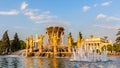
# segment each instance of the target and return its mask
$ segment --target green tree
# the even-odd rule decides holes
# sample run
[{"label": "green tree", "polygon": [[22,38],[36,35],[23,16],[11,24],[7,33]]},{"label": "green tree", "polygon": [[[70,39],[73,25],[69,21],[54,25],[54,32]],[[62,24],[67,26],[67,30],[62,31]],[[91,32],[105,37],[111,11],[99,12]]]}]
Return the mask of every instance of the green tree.
[{"label": "green tree", "polygon": [[116,44],[119,44],[120,46],[120,29],[117,30],[119,30],[117,34],[115,35],[117,36],[116,40]]},{"label": "green tree", "polygon": [[19,34],[15,33],[13,41],[11,47],[12,52],[19,50],[20,50],[20,42],[18,36],[18,35]]},{"label": "green tree", "polygon": [[112,45],[107,45],[107,51],[113,52],[111,51],[113,50],[112,47],[113,49]]},{"label": "green tree", "polygon": [[114,44],[113,46],[113,50],[116,52],[120,52],[120,45],[118,44]]},{"label": "green tree", "polygon": [[4,33],[1,41],[2,42],[1,47],[2,54],[8,54],[10,49],[10,44],[9,40],[8,31],[4,31],[6,32]]},{"label": "green tree", "polygon": [[19,49],[25,49],[26,45],[24,41],[22,40],[20,40],[20,44],[21,48]]},{"label": "green tree", "polygon": [[13,40],[10,40],[10,54],[12,51],[12,46]]},{"label": "green tree", "polygon": [[113,46],[113,50],[116,52],[120,52],[120,29],[118,29],[118,31],[116,35],[116,37],[117,35],[116,42]]}]

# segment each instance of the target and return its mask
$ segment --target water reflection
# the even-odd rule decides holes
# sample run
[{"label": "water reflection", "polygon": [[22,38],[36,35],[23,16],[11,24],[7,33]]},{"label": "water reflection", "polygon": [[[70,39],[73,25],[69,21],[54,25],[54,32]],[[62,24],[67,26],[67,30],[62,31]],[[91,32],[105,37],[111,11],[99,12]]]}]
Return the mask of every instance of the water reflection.
[{"label": "water reflection", "polygon": [[13,65],[13,68],[17,68],[18,66],[19,60],[18,62],[17,58],[13,58],[12,63],[11,61],[11,65]]},{"label": "water reflection", "polygon": [[59,66],[62,66],[58,64],[60,64],[59,59],[53,58],[34,58],[36,57],[32,58],[28,57],[26,58],[25,59],[25,64],[26,68],[59,68],[57,67],[62,68]]},{"label": "water reflection", "polygon": [[0,56],[0,68],[119,68],[120,66],[120,57],[111,57],[112,60],[115,60],[111,62],[94,63],[80,62],[70,62],[69,59],[63,58],[46,58],[32,57],[6,57],[2,56],[1,58]]},{"label": "water reflection", "polygon": [[25,67],[28,68],[32,68],[33,66],[33,62],[32,58],[25,58]]},{"label": "water reflection", "polygon": [[5,57],[4,59],[3,57],[3,59],[1,59],[0,63],[1,61],[0,66],[1,67],[3,67],[8,66],[8,62]]},{"label": "water reflection", "polygon": [[0,68],[20,68],[24,66],[18,63],[20,63],[19,58],[15,57],[17,58],[13,57],[15,58],[10,57],[12,58],[8,57],[3,57],[1,58],[0,56]]}]

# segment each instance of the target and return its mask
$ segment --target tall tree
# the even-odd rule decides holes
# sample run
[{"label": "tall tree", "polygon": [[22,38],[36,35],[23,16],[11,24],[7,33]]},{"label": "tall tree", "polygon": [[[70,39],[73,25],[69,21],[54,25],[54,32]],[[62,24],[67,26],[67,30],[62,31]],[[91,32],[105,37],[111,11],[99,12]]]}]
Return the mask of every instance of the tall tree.
[{"label": "tall tree", "polygon": [[11,46],[11,50],[14,52],[15,51],[20,50],[20,42],[18,36],[18,35],[19,34],[15,33],[13,41]]},{"label": "tall tree", "polygon": [[117,34],[115,35],[117,36],[116,40],[116,44],[120,44],[120,29],[117,30],[119,30]]},{"label": "tall tree", "polygon": [[113,46],[113,50],[116,52],[120,52],[120,29],[118,29],[118,31],[116,35],[116,37],[117,35],[116,42]]},{"label": "tall tree", "polygon": [[8,54],[10,49],[10,44],[9,40],[8,31],[4,31],[6,32],[4,33],[1,41],[2,41],[2,46],[1,44],[2,50],[2,54]]}]

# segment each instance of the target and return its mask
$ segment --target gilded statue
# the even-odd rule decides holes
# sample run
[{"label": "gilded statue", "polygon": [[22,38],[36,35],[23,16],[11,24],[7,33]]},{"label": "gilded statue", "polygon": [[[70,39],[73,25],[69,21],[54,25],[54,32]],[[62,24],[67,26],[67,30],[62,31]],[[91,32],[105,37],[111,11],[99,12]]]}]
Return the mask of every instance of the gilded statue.
[{"label": "gilded statue", "polygon": [[84,39],[83,40],[82,35],[80,31],[79,34],[77,41],[77,48],[80,47],[81,44],[83,43]]},{"label": "gilded statue", "polygon": [[56,46],[58,45],[58,38],[56,34],[54,32],[53,37],[53,45]]},{"label": "gilded statue", "polygon": [[33,36],[31,35],[29,39],[30,47],[30,51],[32,51],[33,45]]},{"label": "gilded statue", "polygon": [[30,39],[26,38],[26,49],[30,48],[29,47],[29,40]]},{"label": "gilded statue", "polygon": [[39,52],[42,52],[42,48],[44,35],[41,34],[38,38],[39,42],[38,40],[39,49]]},{"label": "gilded statue", "polygon": [[39,37],[39,45],[42,46],[43,45],[43,41],[44,35],[41,34]]},{"label": "gilded statue", "polygon": [[78,36],[77,43],[77,48],[80,46],[81,42],[81,38],[79,37]]},{"label": "gilded statue", "polygon": [[68,34],[68,45],[71,46],[72,46],[73,39],[72,38],[71,34],[72,33]]}]

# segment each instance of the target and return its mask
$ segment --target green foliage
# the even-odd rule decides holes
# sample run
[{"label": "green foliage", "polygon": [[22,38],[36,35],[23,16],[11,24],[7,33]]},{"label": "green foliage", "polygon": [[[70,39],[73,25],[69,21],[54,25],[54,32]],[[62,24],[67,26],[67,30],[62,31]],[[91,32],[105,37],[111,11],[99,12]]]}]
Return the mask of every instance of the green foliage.
[{"label": "green foliage", "polygon": [[12,45],[13,41],[14,40],[10,40],[10,45]]},{"label": "green foliage", "polygon": [[116,52],[120,52],[120,29],[118,29],[118,31],[116,35],[116,37],[117,35],[116,42],[113,46],[113,50]]},{"label": "green foliage", "polygon": [[5,31],[5,33],[4,33],[2,38],[0,47],[1,49],[1,54],[8,54],[10,50],[10,45],[8,33],[7,32],[9,31]]},{"label": "green foliage", "polygon": [[120,52],[120,44],[114,44],[113,46],[113,50],[116,52]]},{"label": "green foliage", "polygon": [[25,49],[26,45],[24,41],[22,40],[20,40],[20,43],[21,49]]},{"label": "green foliage", "polygon": [[107,45],[107,51],[108,51],[112,52],[113,48],[112,45]]},{"label": "green foliage", "polygon": [[2,38],[0,42],[0,55],[10,54],[11,53],[18,50],[26,48],[25,47],[25,42],[23,40],[19,40],[17,33],[15,33],[14,38],[13,40],[9,40],[9,37],[7,32],[9,31],[5,31],[5,33],[4,33]]},{"label": "green foliage", "polygon": [[116,40],[116,44],[120,44],[120,28],[118,32],[116,35],[117,36]]},{"label": "green foliage", "polygon": [[116,39],[116,44],[120,44],[120,37],[119,35]]},{"label": "green foliage", "polygon": [[13,41],[11,44],[11,51],[13,52],[19,50],[20,50],[21,46],[20,48],[20,43],[17,33],[15,33]]}]

